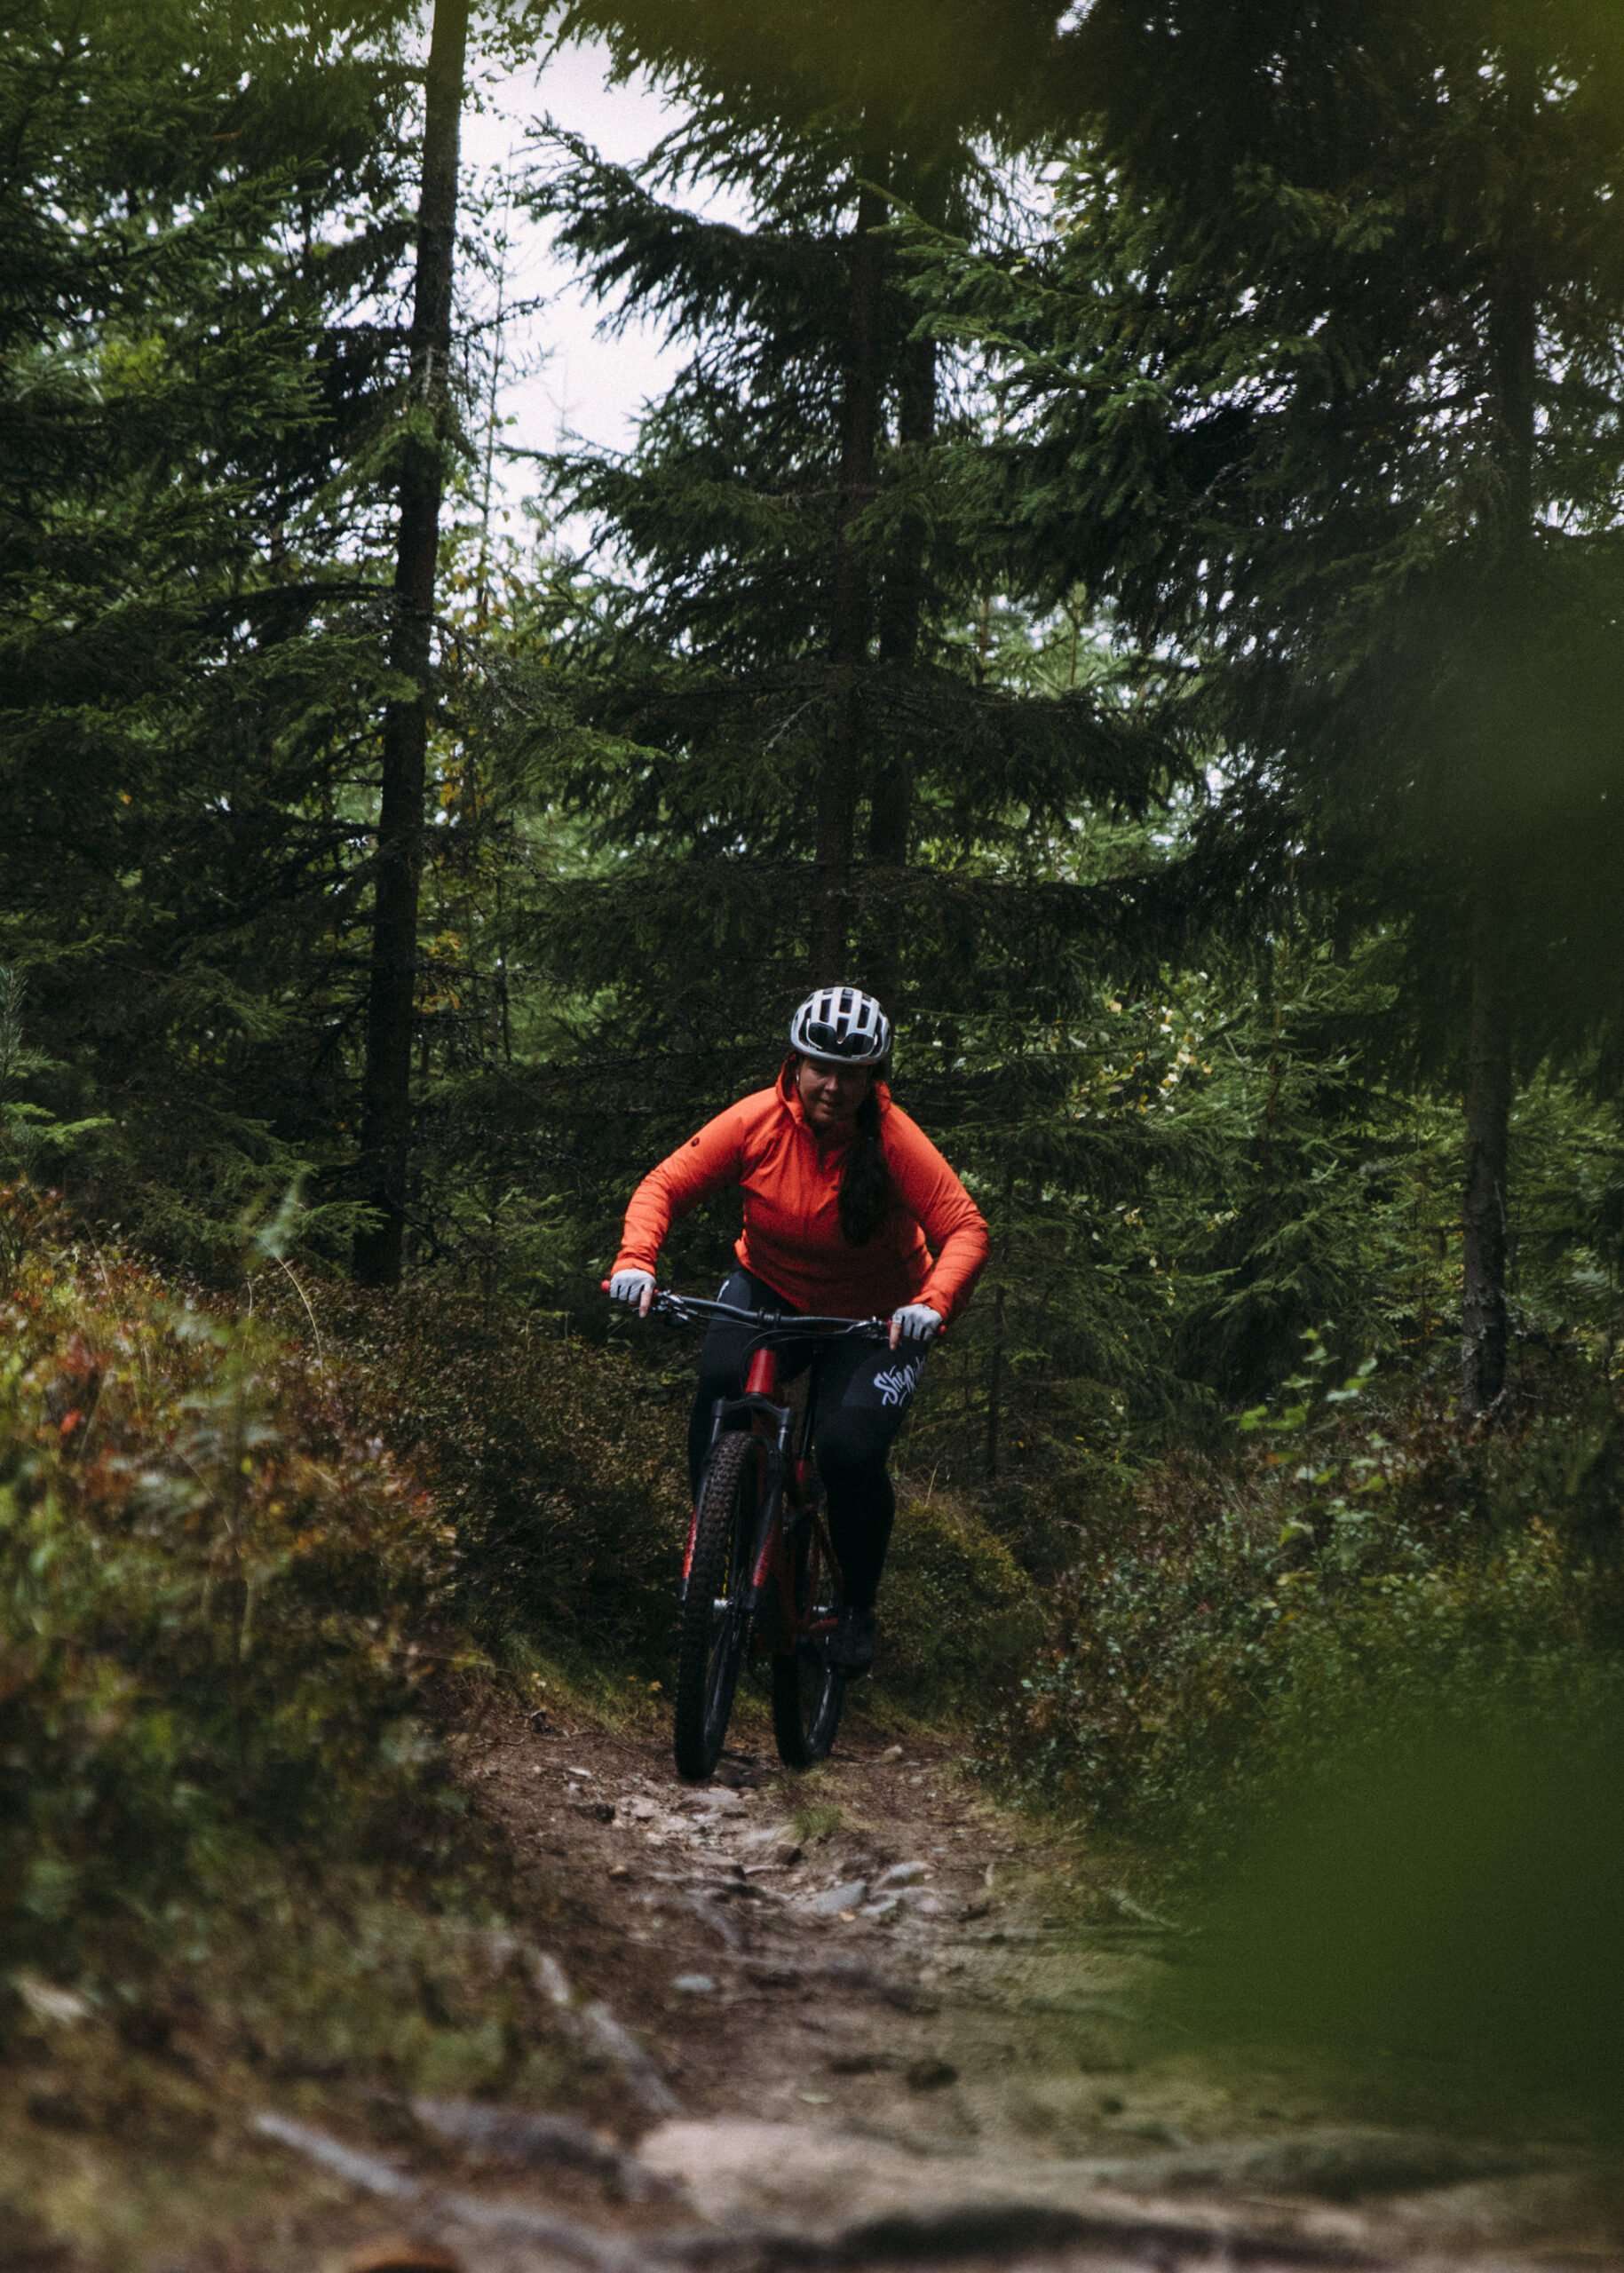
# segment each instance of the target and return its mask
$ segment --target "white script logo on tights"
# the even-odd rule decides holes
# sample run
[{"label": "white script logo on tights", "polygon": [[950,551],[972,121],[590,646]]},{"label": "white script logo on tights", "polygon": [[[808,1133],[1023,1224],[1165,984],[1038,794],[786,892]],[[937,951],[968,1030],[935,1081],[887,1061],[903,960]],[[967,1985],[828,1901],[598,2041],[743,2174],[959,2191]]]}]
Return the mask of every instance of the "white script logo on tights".
[{"label": "white script logo on tights", "polygon": [[874,1381],[883,1404],[889,1407],[904,1403],[915,1389],[919,1373],[918,1360],[905,1366],[876,1374]]}]

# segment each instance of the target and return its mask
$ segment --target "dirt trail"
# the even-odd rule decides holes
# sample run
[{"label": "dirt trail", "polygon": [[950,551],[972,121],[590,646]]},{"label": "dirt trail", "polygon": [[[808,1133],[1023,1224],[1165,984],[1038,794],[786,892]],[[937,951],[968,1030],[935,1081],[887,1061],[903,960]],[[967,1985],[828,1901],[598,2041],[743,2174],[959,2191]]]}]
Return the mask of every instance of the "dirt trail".
[{"label": "dirt trail", "polygon": [[797,2265],[1066,2268],[1624,2262],[1596,2179],[1534,2146],[1511,2150],[1322,2120],[1276,2077],[1222,2082],[1195,2060],[1148,2055],[1136,2043],[1127,2000],[1177,1946],[1162,1924],[1096,1887],[1085,1925],[1062,1857],[968,1789],[942,1746],[853,1732],[813,1777],[790,1779],[747,1742],[701,1790],[676,1783],[661,1741],[537,1719],[479,1738],[463,1765],[473,1793],[550,1895],[533,1942],[509,1936],[492,1960],[527,1968],[539,2000],[576,2050],[587,2084],[574,2114],[418,2101],[419,2148],[377,2155],[267,2113],[263,2134],[377,2206],[400,2239],[345,2264],[518,2273],[583,2265],[615,2273],[676,2264],[745,2269]]}]

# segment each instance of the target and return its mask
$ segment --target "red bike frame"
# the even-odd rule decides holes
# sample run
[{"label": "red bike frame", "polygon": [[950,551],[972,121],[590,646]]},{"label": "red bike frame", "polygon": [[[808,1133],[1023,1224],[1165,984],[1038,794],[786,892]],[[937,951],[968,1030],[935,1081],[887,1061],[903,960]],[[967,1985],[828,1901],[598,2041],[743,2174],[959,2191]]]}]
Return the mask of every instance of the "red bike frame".
[{"label": "red bike frame", "polygon": [[839,1567],[819,1510],[820,1494],[812,1449],[817,1374],[809,1381],[806,1401],[783,1402],[780,1341],[817,1343],[852,1335],[885,1342],[890,1322],[759,1311],[720,1302],[655,1291],[647,1314],[677,1324],[704,1326],[719,1319],[749,1330],[749,1354],[742,1393],[716,1399],[705,1461],[683,1555],[673,1731],[677,1772],[693,1781],[710,1775],[721,1753],[743,1651],[769,1657],[774,1738],[784,1763],[800,1770],[826,1756],[838,1728],[845,1676],[818,1645],[836,1629],[841,1596]]},{"label": "red bike frame", "polygon": [[[774,1468],[782,1472],[783,1494],[775,1494],[772,1517],[757,1540],[750,1581],[751,1596],[758,1598],[775,1576],[780,1615],[777,1624],[780,1649],[833,1627],[833,1619],[816,1620],[797,1628],[793,1576],[788,1558],[778,1553],[782,1531],[781,1509],[786,1502],[796,1509],[810,1509],[816,1501],[815,1462],[807,1453],[791,1453],[786,1439],[794,1412],[780,1404],[780,1352],[767,1346],[752,1352],[741,1398],[726,1401],[718,1422],[741,1406],[749,1406],[753,1431],[762,1442],[770,1479]],[[682,1567],[685,1588],[691,1575],[698,1520],[697,1501],[691,1515]],[[836,1573],[839,1568],[826,1536],[822,1547]]]}]

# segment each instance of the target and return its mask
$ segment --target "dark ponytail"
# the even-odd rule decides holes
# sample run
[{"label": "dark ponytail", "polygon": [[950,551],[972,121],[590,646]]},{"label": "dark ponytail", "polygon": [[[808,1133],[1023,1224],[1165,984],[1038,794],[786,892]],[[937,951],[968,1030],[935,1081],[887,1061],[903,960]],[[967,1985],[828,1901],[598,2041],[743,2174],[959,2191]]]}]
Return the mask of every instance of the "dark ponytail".
[{"label": "dark ponytail", "polygon": [[882,1141],[880,1100],[872,1082],[858,1108],[855,1118],[855,1131],[843,1172],[838,1199],[839,1220],[845,1238],[853,1247],[865,1245],[875,1236],[891,1209],[892,1189]]}]

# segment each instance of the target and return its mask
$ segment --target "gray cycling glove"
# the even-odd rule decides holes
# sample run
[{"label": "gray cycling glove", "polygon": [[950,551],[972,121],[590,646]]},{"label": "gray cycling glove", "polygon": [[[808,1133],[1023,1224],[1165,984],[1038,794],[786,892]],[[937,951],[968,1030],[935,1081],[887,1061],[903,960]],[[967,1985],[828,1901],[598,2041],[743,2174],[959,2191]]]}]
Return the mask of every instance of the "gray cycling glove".
[{"label": "gray cycling glove", "polygon": [[625,1269],[614,1273],[609,1280],[608,1290],[610,1299],[636,1308],[641,1317],[647,1315],[655,1288],[655,1281],[652,1273],[640,1269]]}]

